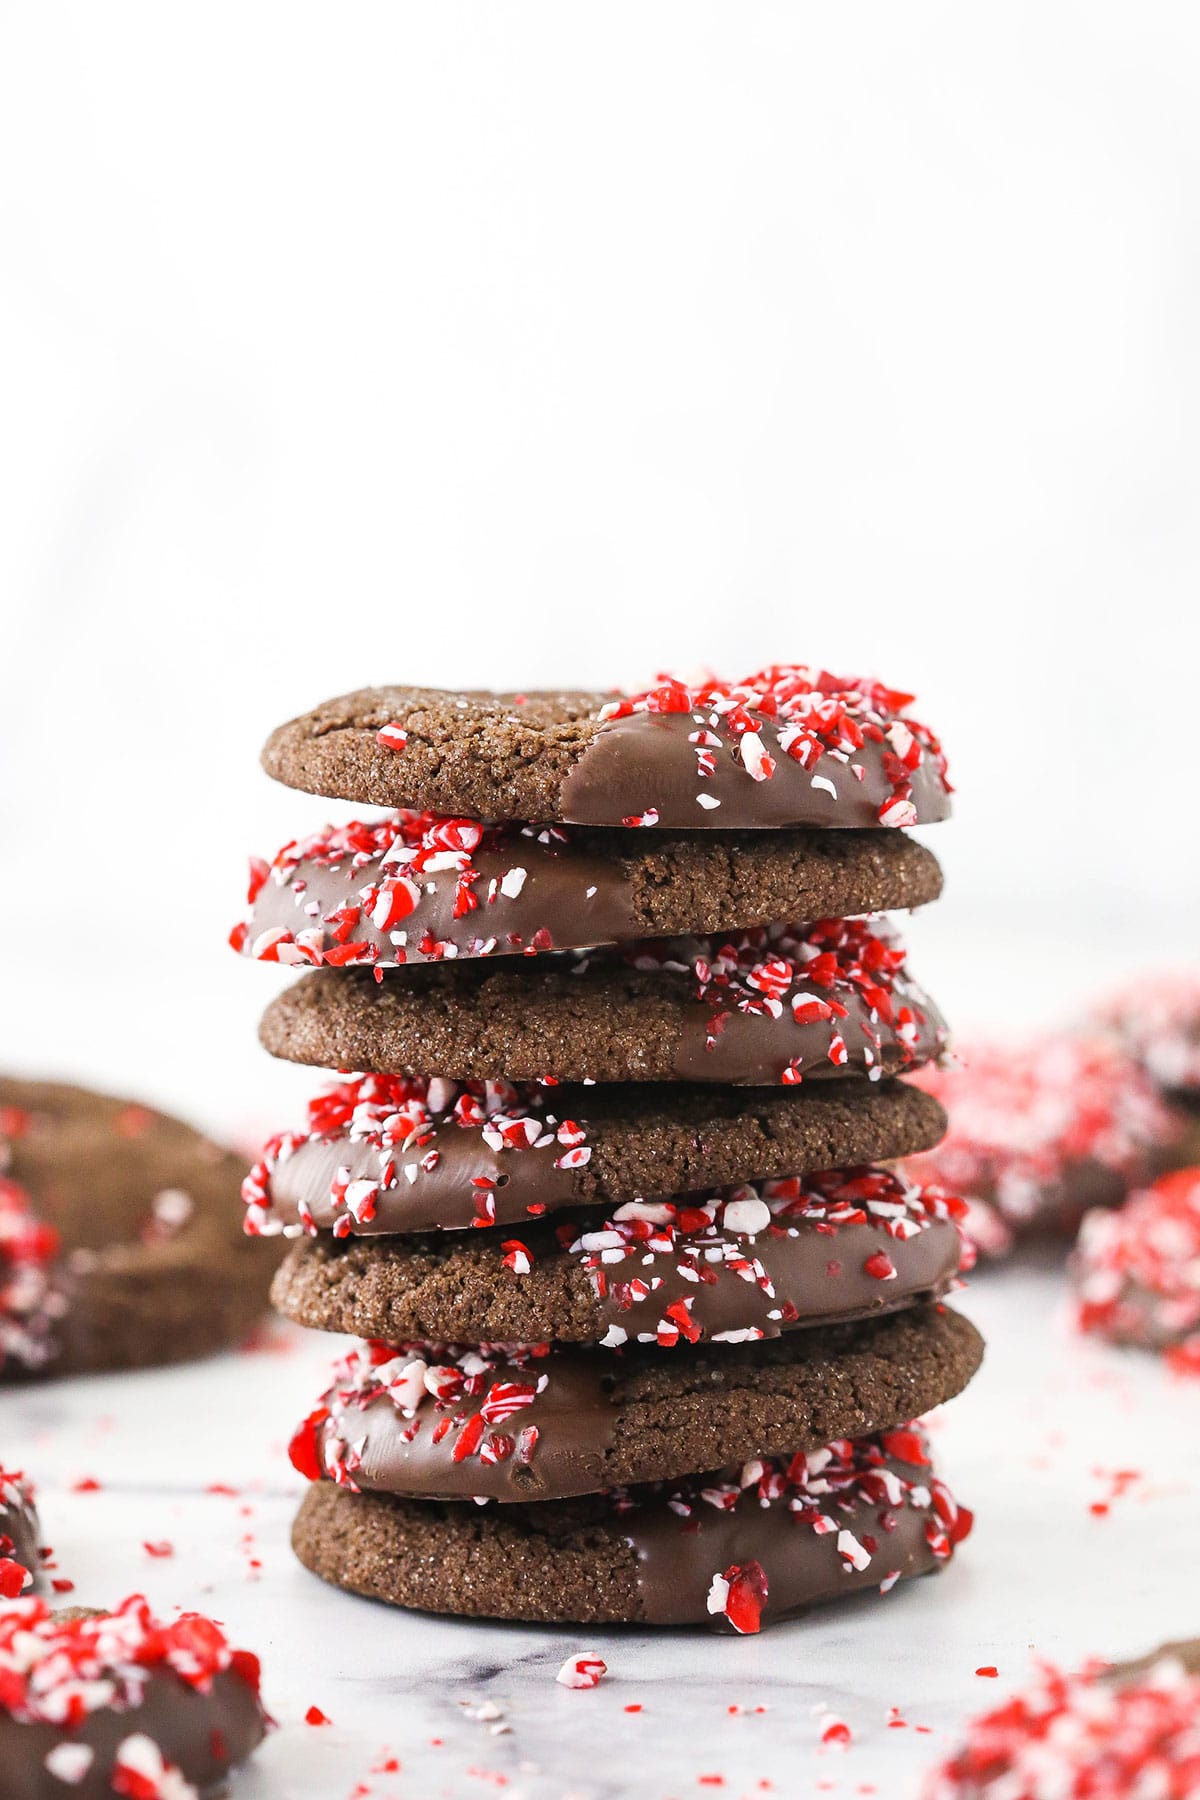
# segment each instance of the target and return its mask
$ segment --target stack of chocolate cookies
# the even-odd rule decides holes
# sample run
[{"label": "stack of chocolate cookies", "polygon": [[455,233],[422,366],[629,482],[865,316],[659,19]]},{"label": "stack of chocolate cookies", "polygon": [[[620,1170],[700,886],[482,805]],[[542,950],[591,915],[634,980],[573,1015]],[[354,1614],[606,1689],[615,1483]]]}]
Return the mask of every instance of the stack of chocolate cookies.
[{"label": "stack of chocolate cookies", "polygon": [[299,1559],[338,1586],[409,1607],[544,1622],[708,1623],[743,1632],[862,1587],[880,1590],[945,1563],[970,1523],[933,1471],[917,1418],[963,1388],[982,1355],[975,1329],[941,1302],[960,1269],[959,1201],[880,1165],[936,1144],[946,1124],[938,1102],[897,1077],[942,1052],[946,1027],[879,913],[932,901],[942,885],[937,861],[902,828],[946,816],[949,790],[938,742],[880,685],[778,666],[736,683],[667,681],[640,695],[485,695],[383,687],[334,700],[277,730],[263,754],[267,771],[292,787],[393,811],[328,828],[253,866],[249,918],[234,931],[234,946],[262,960],[312,966],[267,1009],[260,1035],[273,1055],[343,1071],[311,1103],[306,1128],[272,1138],[244,1186],[248,1231],[296,1237],[273,1292],[287,1318],[359,1339],[294,1438],[292,1460],[312,1481],[293,1530]]}]

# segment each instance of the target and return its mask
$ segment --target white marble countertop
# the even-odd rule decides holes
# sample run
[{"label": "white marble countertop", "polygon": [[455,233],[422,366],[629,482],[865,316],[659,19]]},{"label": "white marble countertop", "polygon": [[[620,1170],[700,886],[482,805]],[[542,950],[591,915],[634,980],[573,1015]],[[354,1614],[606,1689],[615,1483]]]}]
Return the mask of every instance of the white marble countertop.
[{"label": "white marble countertop", "polygon": [[[286,1464],[284,1441],[317,1392],[337,1341],[273,1325],[260,1350],[174,1370],[25,1387],[0,1395],[0,1459],[22,1463],[39,1484],[44,1530],[80,1603],[105,1604],[140,1588],[162,1609],[186,1604],[211,1611],[264,1660],[265,1693],[280,1726],[235,1786],[247,1800],[431,1800],[503,1793],[507,1800],[758,1799],[764,1795],[901,1797],[915,1792],[919,1773],[953,1742],[965,1718],[1025,1679],[1033,1652],[1068,1661],[1091,1653],[1128,1654],[1200,1628],[1194,1547],[1200,1474],[1200,1383],[1175,1380],[1150,1359],[1074,1340],[1062,1315],[1061,1283],[1053,1266],[1023,1265],[981,1275],[963,1300],[990,1340],[986,1366],[969,1391],[934,1420],[940,1461],[958,1494],[977,1511],[977,1529],[946,1573],[741,1640],[690,1632],[547,1630],[448,1621],[395,1611],[330,1590],[293,1561],[286,1532],[302,1484]],[[603,1656],[609,1675],[595,1691],[568,1691],[553,1681],[564,1656],[582,1646]],[[846,1751],[820,1748],[826,1708],[851,1727]],[[167,1540],[174,1554],[154,1557],[143,1546]],[[314,1704],[332,1723],[304,1723]],[[73,1491],[86,1476],[101,1483],[97,1491]]]}]

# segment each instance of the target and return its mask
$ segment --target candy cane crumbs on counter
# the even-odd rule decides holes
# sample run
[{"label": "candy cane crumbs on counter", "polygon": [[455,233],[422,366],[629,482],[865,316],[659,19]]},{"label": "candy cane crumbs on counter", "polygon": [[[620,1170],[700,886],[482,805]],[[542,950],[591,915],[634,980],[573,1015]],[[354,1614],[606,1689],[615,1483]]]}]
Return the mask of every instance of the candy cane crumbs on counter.
[{"label": "candy cane crumbs on counter", "polygon": [[927,1777],[922,1800],[1068,1800],[1188,1800],[1200,1793],[1200,1678],[1169,1654],[1142,1672],[1123,1675],[1095,1662],[1077,1674],[1042,1665],[1031,1688],[971,1722],[963,1748]]},{"label": "candy cane crumbs on counter", "polygon": [[[867,679],[838,677],[803,665],[773,665],[735,682],[710,679],[693,686],[663,675],[653,688],[606,703],[597,716],[602,723],[639,714],[695,714],[698,729],[690,734],[700,786],[716,771],[716,754],[733,754],[756,783],[773,779],[780,755],[813,772],[824,757],[849,769],[852,778],[861,779],[854,757],[868,743],[882,747],[882,766],[891,792],[877,810],[881,825],[903,827],[917,822],[912,798],[912,776],[923,763],[930,764],[945,793],[951,792],[944,755],[936,736],[916,720],[900,718],[914,697]],[[826,776],[816,776],[813,783],[836,791]]]},{"label": "candy cane crumbs on counter", "polygon": [[571,1689],[594,1689],[607,1673],[607,1665],[601,1658],[585,1653],[578,1653],[567,1658],[554,1677],[557,1683]]},{"label": "candy cane crumbs on counter", "polygon": [[941,1101],[950,1115],[950,1130],[938,1148],[904,1159],[913,1178],[939,1181],[983,1211],[979,1247],[985,1253],[1002,1253],[1015,1233],[1037,1225],[1074,1173],[1096,1165],[1122,1179],[1139,1179],[1151,1154],[1176,1136],[1177,1124],[1139,1068],[1109,1044],[1095,1038],[1056,1035],[1015,1045],[985,1042],[956,1043],[956,1064],[947,1068],[925,1067],[913,1073],[914,1082]]},{"label": "candy cane crumbs on counter", "polygon": [[[30,1371],[42,1367],[54,1354],[53,1330],[65,1307],[64,1297],[53,1287],[52,1272],[61,1250],[58,1233],[37,1218],[27,1192],[16,1182],[0,1173],[0,1370],[9,1360]],[[5,1146],[0,1138],[0,1160]]]},{"label": "candy cane crumbs on counter", "polygon": [[1083,1221],[1071,1265],[1075,1294],[1075,1317],[1078,1328],[1121,1344],[1141,1345],[1154,1350],[1184,1349],[1186,1362],[1192,1340],[1200,1350],[1200,1168],[1169,1173],[1114,1211],[1091,1211]]},{"label": "candy cane crumbs on counter", "polygon": [[[376,1167],[352,1182],[348,1170],[336,1170],[328,1188],[337,1217],[332,1228],[336,1237],[348,1236],[356,1224],[372,1219],[381,1193],[412,1185],[438,1166],[435,1135],[442,1126],[478,1133],[484,1146],[498,1156],[530,1150],[553,1151],[556,1168],[585,1167],[592,1152],[577,1121],[561,1118],[554,1109],[552,1089],[534,1082],[512,1083],[500,1080],[459,1083],[443,1079],[367,1073],[336,1079],[307,1103],[307,1130],[279,1133],[269,1139],[243,1182],[244,1228],[249,1235],[272,1235],[284,1230],[283,1222],[272,1211],[272,1181],[278,1169],[305,1143],[332,1144],[343,1138],[374,1153]],[[488,1185],[479,1185],[475,1197],[476,1224],[492,1224],[495,1210]],[[310,1213],[289,1233],[317,1235],[317,1226]]]}]

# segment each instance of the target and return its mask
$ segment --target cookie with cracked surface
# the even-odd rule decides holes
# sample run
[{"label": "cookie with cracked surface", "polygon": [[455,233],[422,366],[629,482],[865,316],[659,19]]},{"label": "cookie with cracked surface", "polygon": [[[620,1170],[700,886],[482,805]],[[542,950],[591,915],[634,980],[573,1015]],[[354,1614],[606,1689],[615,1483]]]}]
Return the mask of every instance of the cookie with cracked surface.
[{"label": "cookie with cracked surface", "polygon": [[246,1229],[253,1234],[333,1232],[337,1236],[365,1237],[530,1222],[568,1206],[617,1203],[801,1170],[826,1169],[894,1158],[932,1147],[945,1129],[945,1115],[934,1098],[902,1082],[853,1080],[775,1089],[724,1089],[716,1085],[573,1087],[499,1081],[461,1083],[373,1073],[334,1081],[309,1102],[305,1129],[273,1135],[243,1183]]},{"label": "cookie with cracked surface", "polygon": [[246,1164],[181,1122],[141,1105],[61,1084],[0,1078],[0,1379],[158,1365],[208,1354],[238,1341],[265,1309],[270,1280],[280,1255],[277,1246],[250,1243],[239,1229],[238,1195]]},{"label": "cookie with cracked surface", "polygon": [[881,922],[852,919],[770,927],[725,938],[647,939],[605,951],[505,969],[483,962],[451,963],[399,971],[314,970],[275,999],[263,1017],[259,1033],[266,1049],[281,1058],[347,1069],[414,1072],[459,1080],[488,1079],[501,1071],[510,1078],[600,1082],[701,1081],[754,1086],[860,1076],[887,1077],[939,1057],[949,1040],[941,1013],[907,971],[905,951]]},{"label": "cookie with cracked surface", "polygon": [[865,1167],[710,1190],[672,1200],[627,1202],[612,1215],[581,1213],[506,1238],[502,1231],[356,1242],[326,1237],[296,1245],[276,1277],[271,1295],[279,1311],[301,1325],[375,1339],[620,1345],[634,1341],[669,1349],[701,1341],[750,1342],[835,1321],[874,1317],[941,1296],[954,1284],[963,1254],[958,1222],[965,1203],[936,1189],[918,1187],[889,1170]]},{"label": "cookie with cracked surface", "polygon": [[840,678],[800,665],[778,665],[733,682],[711,680],[692,687],[666,677],[655,688],[627,696],[580,692],[505,694],[385,686],[336,697],[275,730],[263,751],[263,766],[276,780],[307,791],[347,800],[488,819],[635,828],[894,827],[933,822],[948,816],[950,788],[940,745],[929,729],[905,715],[911,697],[861,678]]},{"label": "cookie with cracked surface", "polygon": [[620,1351],[509,1347],[358,1344],[337,1368],[329,1389],[292,1438],[291,1461],[312,1480],[327,1478],[343,1486],[427,1498],[555,1499],[643,1481],[668,1479],[760,1455],[784,1455],[893,1426],[952,1398],[975,1373],[983,1343],[969,1320],[943,1306],[932,1306],[749,1345],[720,1345],[664,1356],[657,1348]]},{"label": "cookie with cracked surface", "polygon": [[934,1473],[925,1435],[909,1425],[873,1436],[839,1442],[788,1458],[758,1459],[710,1474],[581,1497],[493,1509],[351,1492],[323,1482],[310,1486],[293,1527],[293,1547],[304,1566],[336,1585],[393,1604],[439,1612],[557,1624],[701,1625],[743,1635],[863,1590],[888,1594],[898,1581],[943,1568],[970,1530],[971,1517]]},{"label": "cookie with cracked surface", "polygon": [[814,919],[913,907],[938,898],[942,872],[930,852],[903,834],[883,830],[657,834],[514,825],[486,826],[475,820],[402,812],[380,822],[351,821],[287,843],[270,862],[251,862],[247,917],[231,933],[233,947],[259,960],[297,965],[394,967],[466,957],[527,955],[650,936],[731,931],[784,919]]}]

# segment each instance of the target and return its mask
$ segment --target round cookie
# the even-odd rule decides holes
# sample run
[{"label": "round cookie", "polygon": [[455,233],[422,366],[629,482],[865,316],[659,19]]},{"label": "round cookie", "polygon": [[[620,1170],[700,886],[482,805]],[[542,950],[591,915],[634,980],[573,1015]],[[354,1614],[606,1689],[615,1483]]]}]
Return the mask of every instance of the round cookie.
[{"label": "round cookie", "polygon": [[1087,1796],[1089,1800],[1131,1800],[1135,1795],[1180,1800],[1200,1792],[1200,1744],[1196,1735],[1200,1709],[1200,1669],[1196,1644],[1172,1645],[1136,1664],[1112,1667],[1095,1660],[1076,1674],[1043,1663],[1032,1686],[970,1723],[964,1745],[926,1779],[922,1800],[1022,1800],[1026,1796]]},{"label": "round cookie", "polygon": [[706,1476],[500,1510],[348,1492],[325,1482],[310,1486],[293,1527],[293,1548],[306,1567],[338,1586],[381,1600],[425,1610],[553,1624],[703,1625],[745,1634],[866,1588],[886,1594],[900,1580],[942,1567],[970,1529],[971,1518],[933,1473],[924,1435],[910,1426],[871,1437],[841,1441],[789,1459],[759,1459]]},{"label": "round cookie", "polygon": [[732,682],[708,681],[692,688],[667,677],[654,688],[628,697],[589,693],[458,693],[403,687],[367,689],[331,700],[274,731],[263,752],[263,768],[285,784],[326,796],[479,818],[619,827],[714,828],[907,826],[947,817],[950,790],[940,745],[927,728],[903,716],[911,697],[859,678],[839,678],[798,665],[780,665]]},{"label": "round cookie", "polygon": [[0,1377],[151,1366],[203,1355],[237,1342],[264,1309],[278,1248],[249,1242],[240,1230],[238,1196],[245,1164],[182,1123],[142,1106],[65,1085],[0,1078]]},{"label": "round cookie", "polygon": [[914,1079],[942,1102],[950,1117],[949,1131],[937,1147],[907,1162],[912,1178],[942,1184],[969,1201],[966,1232],[985,1256],[1003,1254],[1020,1235],[1071,1236],[1088,1208],[1118,1206],[1133,1185],[1147,1176],[1163,1146],[1172,1141],[1176,1125],[1140,1069],[1111,1045],[1094,1037],[1060,1034],[1013,1045],[978,1041],[955,1045],[957,1059],[951,1067],[922,1069]]},{"label": "round cookie", "polygon": [[269,1052],[289,1060],[357,1070],[408,1070],[460,1080],[487,1079],[502,1069],[513,1080],[636,1082],[683,1080],[758,1085],[853,1075],[886,1076],[938,1057],[949,1039],[943,1017],[906,970],[905,952],[878,922],[851,919],[764,928],[728,938],[649,939],[605,951],[507,970],[483,963],[461,962],[394,972],[315,970],[276,998],[263,1017],[259,1035]]},{"label": "round cookie", "polygon": [[40,1586],[43,1560],[40,1543],[40,1532],[33,1487],[20,1472],[10,1472],[0,1466],[0,1600],[9,1601]]},{"label": "round cookie", "polygon": [[626,1202],[612,1217],[585,1213],[508,1238],[494,1231],[460,1236],[355,1242],[328,1237],[296,1245],[276,1277],[271,1295],[278,1310],[301,1325],[395,1343],[415,1339],[472,1343],[656,1344],[661,1350],[705,1340],[739,1343],[777,1337],[786,1330],[878,1315],[941,1296],[954,1283],[963,1251],[956,1220],[966,1211],[962,1202],[935,1189],[920,1189],[884,1169],[858,1168],[709,1191],[674,1200]]},{"label": "round cookie", "polygon": [[257,1234],[333,1231],[335,1236],[365,1236],[520,1223],[569,1206],[614,1203],[802,1170],[842,1167],[895,1157],[932,1146],[945,1130],[945,1114],[933,1098],[901,1082],[848,1080],[786,1089],[725,1090],[717,1086],[544,1087],[500,1081],[461,1083],[374,1073],[332,1082],[308,1104],[307,1130],[272,1136],[243,1184],[247,1231]]},{"label": "round cookie", "polygon": [[219,1625],[199,1614],[185,1613],[169,1623],[154,1619],[144,1599],[134,1595],[111,1613],[75,1611],[53,1613],[39,1600],[18,1601],[0,1612],[0,1762],[5,1800],[110,1800],[114,1794],[184,1800],[225,1792],[225,1778],[262,1740],[268,1723],[260,1700],[258,1658],[230,1647]]},{"label": "round cookie", "polygon": [[1120,1344],[1137,1345],[1166,1354],[1180,1366],[1200,1368],[1200,1168],[1165,1174],[1147,1190],[1134,1194],[1118,1211],[1094,1211],[1085,1215],[1071,1262],[1078,1328]]},{"label": "round cookie", "polygon": [[1146,974],[1109,999],[1100,1009],[1096,1019],[1100,1027],[1112,1033],[1128,1054],[1138,1061],[1158,1088],[1175,1102],[1200,1110],[1200,971],[1191,966]]},{"label": "round cookie", "polygon": [[403,812],[377,822],[353,821],[287,844],[271,862],[252,861],[247,918],[230,934],[233,947],[260,960],[293,964],[390,967],[460,958],[579,949],[612,941],[689,932],[717,933],[793,918],[814,919],[911,907],[938,898],[942,872],[930,852],[904,835],[880,829],[860,832],[794,831],[667,836],[516,825],[486,826],[472,820]]},{"label": "round cookie", "polygon": [[939,1405],[965,1386],[982,1358],[982,1341],[969,1321],[941,1306],[756,1343],[666,1357],[656,1350],[607,1351],[361,1344],[337,1367],[331,1387],[291,1440],[292,1463],[312,1480],[325,1476],[345,1486],[428,1498],[553,1499],[686,1474],[760,1455],[784,1455],[885,1428]]}]

